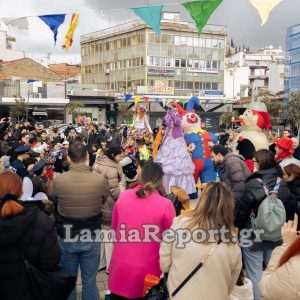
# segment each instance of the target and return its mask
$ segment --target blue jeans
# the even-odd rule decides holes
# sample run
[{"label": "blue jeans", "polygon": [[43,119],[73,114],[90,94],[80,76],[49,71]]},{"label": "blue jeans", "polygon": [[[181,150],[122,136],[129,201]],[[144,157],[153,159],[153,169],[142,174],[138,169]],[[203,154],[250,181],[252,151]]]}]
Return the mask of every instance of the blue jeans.
[{"label": "blue jeans", "polygon": [[[67,272],[71,275],[77,277],[79,267],[80,267],[82,282],[82,300],[99,300],[99,292],[96,283],[96,279],[100,258],[100,243],[92,242],[66,242],[65,243],[63,239],[59,239],[59,243],[61,251],[61,257],[60,266]],[[77,296],[76,286],[67,300],[76,300]]]},{"label": "blue jeans", "polygon": [[261,300],[260,295],[259,284],[262,278],[263,270],[263,263],[267,266],[271,257],[272,253],[273,250],[268,250],[252,251],[248,248],[244,247],[242,249],[243,258],[246,271],[249,278],[252,281],[253,285],[254,300]]}]

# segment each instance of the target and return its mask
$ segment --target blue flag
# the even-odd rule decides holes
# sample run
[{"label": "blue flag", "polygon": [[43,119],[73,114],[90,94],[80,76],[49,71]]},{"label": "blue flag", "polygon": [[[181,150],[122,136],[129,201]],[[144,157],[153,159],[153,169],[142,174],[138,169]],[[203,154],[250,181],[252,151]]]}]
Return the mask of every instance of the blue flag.
[{"label": "blue flag", "polygon": [[125,102],[128,102],[132,97],[132,95],[126,94],[125,97]]},{"label": "blue flag", "polygon": [[54,38],[55,44],[56,45],[58,30],[59,26],[64,22],[66,14],[59,14],[57,15],[49,15],[37,16],[46,23],[54,34]]},{"label": "blue flag", "polygon": [[32,83],[37,81],[38,80],[33,80],[29,79],[28,81],[27,79],[27,83]]},{"label": "blue flag", "polygon": [[131,8],[138,17],[139,17],[147,24],[152,28],[157,35],[160,35],[160,25],[163,7],[163,4],[158,6],[141,7]]}]

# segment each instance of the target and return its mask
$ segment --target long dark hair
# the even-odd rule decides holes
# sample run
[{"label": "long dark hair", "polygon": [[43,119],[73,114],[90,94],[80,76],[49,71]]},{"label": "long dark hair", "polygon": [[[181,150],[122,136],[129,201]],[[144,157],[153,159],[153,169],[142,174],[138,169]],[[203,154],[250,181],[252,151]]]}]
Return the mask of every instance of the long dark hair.
[{"label": "long dark hair", "polygon": [[105,153],[108,158],[113,161],[115,161],[115,156],[122,154],[124,151],[122,147],[109,147],[106,151]]},{"label": "long dark hair", "polygon": [[140,198],[145,198],[146,196],[146,192],[150,193],[150,194],[156,189],[160,187],[162,183],[162,179],[164,174],[162,168],[160,164],[149,161],[143,166],[141,176],[141,184],[144,186],[136,192],[136,195]]}]

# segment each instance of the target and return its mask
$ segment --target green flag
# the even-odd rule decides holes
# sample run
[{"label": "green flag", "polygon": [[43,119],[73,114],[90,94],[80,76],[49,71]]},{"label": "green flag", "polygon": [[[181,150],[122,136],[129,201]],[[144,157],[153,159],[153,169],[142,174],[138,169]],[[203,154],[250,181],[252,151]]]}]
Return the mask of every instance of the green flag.
[{"label": "green flag", "polygon": [[197,1],[187,2],[182,4],[190,14],[193,20],[195,21],[198,32],[200,34],[207,23],[209,19],[212,14],[220,4],[223,0],[199,0],[201,1]]}]

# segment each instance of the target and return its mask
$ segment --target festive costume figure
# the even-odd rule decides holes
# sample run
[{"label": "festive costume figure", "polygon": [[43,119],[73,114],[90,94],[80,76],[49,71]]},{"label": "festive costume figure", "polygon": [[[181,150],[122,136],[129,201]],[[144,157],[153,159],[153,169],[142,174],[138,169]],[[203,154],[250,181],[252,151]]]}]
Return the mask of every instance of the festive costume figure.
[{"label": "festive costume figure", "polygon": [[276,162],[280,165],[283,170],[285,166],[292,164],[300,165],[300,161],[293,157],[293,141],[288,137],[284,136],[274,142],[276,146],[275,149],[276,153],[275,158]]},{"label": "festive costume figure", "polygon": [[149,123],[148,118],[146,114],[146,107],[140,104],[134,108],[133,122],[132,126],[128,128],[128,133],[131,137],[132,135],[136,141],[143,143],[149,144],[153,142],[153,133]]},{"label": "festive costume figure", "polygon": [[177,111],[168,111],[163,120],[164,134],[160,148],[155,158],[155,162],[162,164],[164,174],[163,183],[167,193],[171,193],[171,188],[175,186],[184,190],[189,194],[192,194],[196,192],[195,182],[193,175],[195,167],[194,166],[191,158],[188,152],[181,128],[181,118]]},{"label": "festive costume figure", "polygon": [[179,104],[175,104],[178,111],[182,116],[181,127],[184,133],[184,137],[187,144],[192,154],[192,160],[194,164],[195,168],[194,175],[194,179],[197,185],[200,176],[201,183],[206,183],[216,180],[216,172],[214,171],[214,167],[210,152],[210,148],[209,143],[217,143],[217,137],[213,134],[206,131],[201,128],[201,120],[199,116],[193,111],[194,106],[199,104],[199,100],[197,97],[193,97],[189,100],[186,112]]},{"label": "festive costume figure", "polygon": [[266,135],[264,130],[268,130],[272,129],[270,121],[270,117],[267,111],[267,108],[265,104],[260,102],[252,102],[244,113],[244,114],[240,116],[240,121],[243,131],[236,137],[235,144],[233,147],[234,150],[238,150],[240,154],[244,157],[249,168],[252,173],[254,169],[253,157],[256,151],[263,149],[269,149],[269,143]]},{"label": "festive costume figure", "polygon": [[256,151],[263,149],[269,149],[269,143],[266,135],[264,130],[271,130],[272,128],[270,121],[270,117],[267,111],[266,104],[259,102],[252,102],[244,113],[244,114],[240,116],[240,121],[242,128],[243,126],[243,130],[236,138],[236,143],[240,142],[245,139],[250,140],[254,146]]}]

